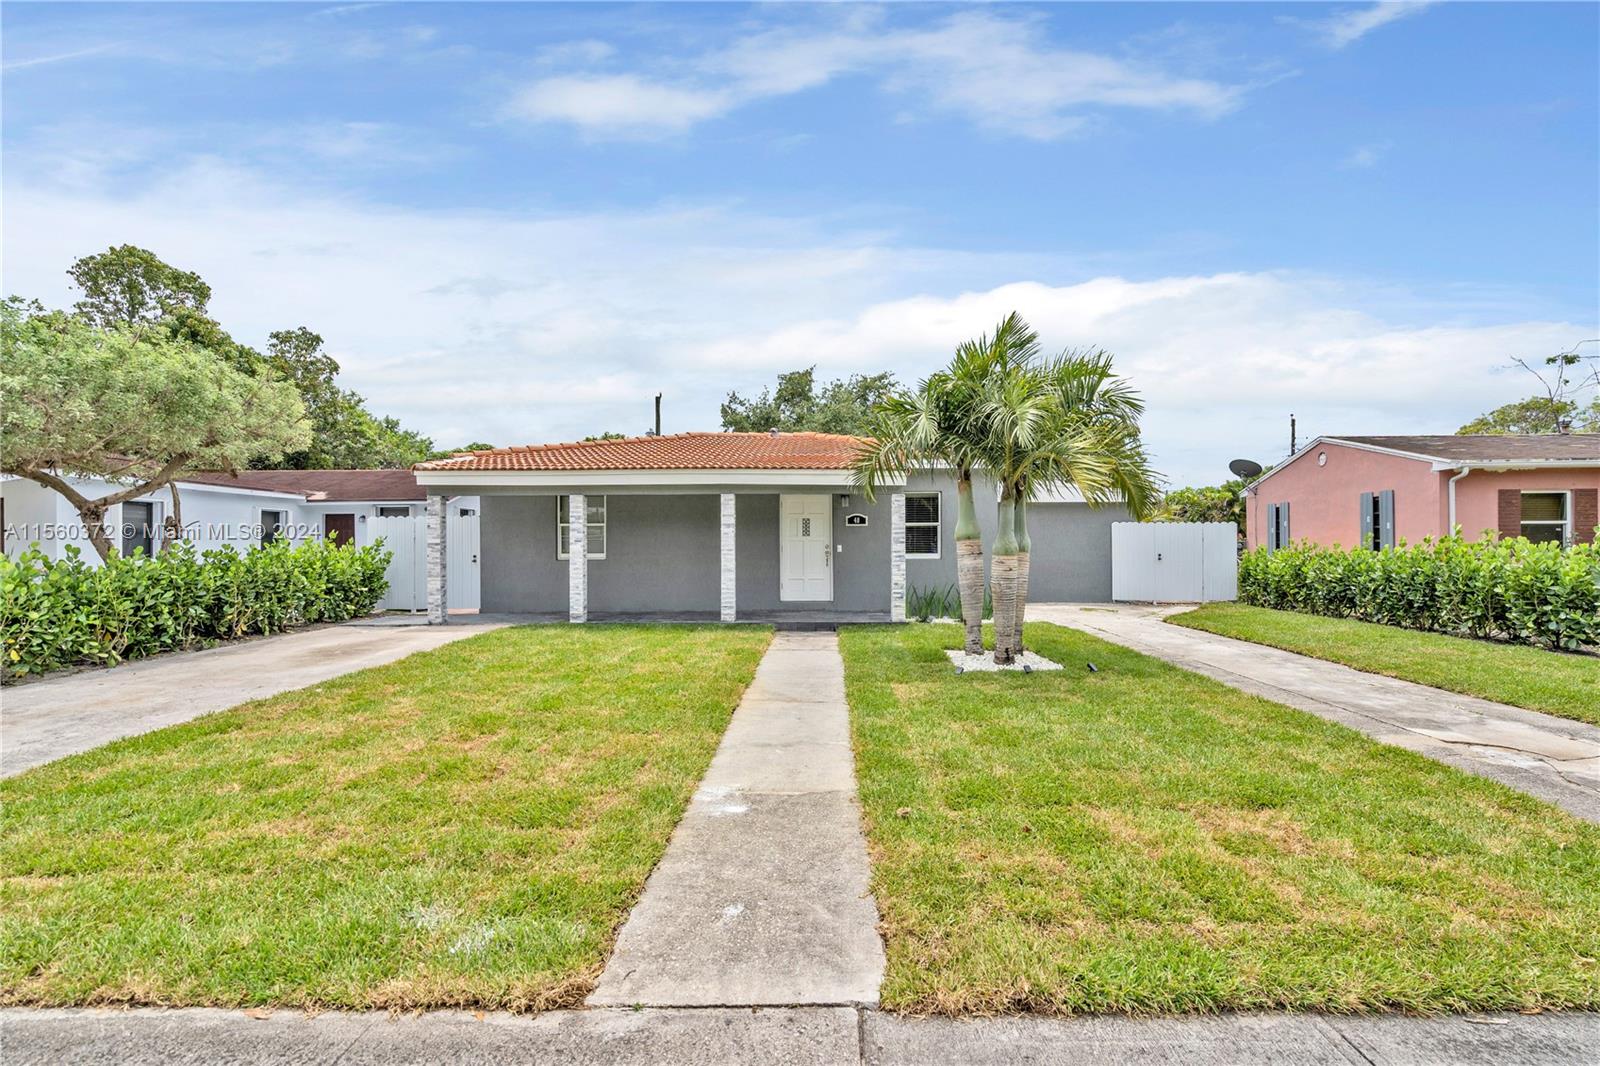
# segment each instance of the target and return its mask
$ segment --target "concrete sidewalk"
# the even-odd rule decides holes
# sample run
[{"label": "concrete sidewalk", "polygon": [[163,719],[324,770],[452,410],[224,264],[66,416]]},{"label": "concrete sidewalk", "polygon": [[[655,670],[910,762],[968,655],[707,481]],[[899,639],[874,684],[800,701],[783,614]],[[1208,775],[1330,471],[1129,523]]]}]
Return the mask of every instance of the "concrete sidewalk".
[{"label": "concrete sidewalk", "polygon": [[875,1005],[884,967],[857,801],[841,655],[833,632],[778,632],[775,636],[659,866],[651,876],[588,1003],[593,1006]]},{"label": "concrete sidewalk", "polygon": [[1600,822],[1600,727],[1420,685],[1269,647],[1178,626],[1162,620],[1189,607],[1030,604],[1029,619],[1071,626],[1205,675],[1242,690],[1307,711],[1358,730],[1382,742],[1400,746],[1536,796],[1589,821]]},{"label": "concrete sidewalk", "polygon": [[1504,1014],[1432,1018],[1272,1014],[1153,1019],[1111,1017],[950,1020],[906,1018],[853,1007],[597,1010],[526,1016],[440,1012],[412,1015],[276,1012],[260,1017],[224,1010],[0,1010],[0,1038],[6,1066],[134,1066],[177,1063],[363,1064],[569,1064],[573,1066],[770,1066],[1008,1066],[1015,1063],[1205,1066],[1589,1066],[1600,1043],[1600,1014],[1582,1013],[1532,1015]]},{"label": "concrete sidewalk", "polygon": [[164,655],[107,669],[96,669],[6,688],[0,698],[0,777],[11,776],[35,766],[127,737],[169,726],[255,699],[306,686],[350,672],[379,665],[499,627],[497,623],[461,619],[442,627],[374,627],[351,622],[196,651]]}]

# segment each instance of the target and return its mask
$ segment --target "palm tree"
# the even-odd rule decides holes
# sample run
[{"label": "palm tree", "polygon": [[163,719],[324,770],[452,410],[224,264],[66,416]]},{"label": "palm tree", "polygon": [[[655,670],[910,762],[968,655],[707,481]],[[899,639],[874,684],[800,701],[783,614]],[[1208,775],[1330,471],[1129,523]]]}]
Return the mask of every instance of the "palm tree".
[{"label": "palm tree", "polygon": [[[1054,395],[1065,427],[1094,427],[1099,437],[1093,444],[1107,460],[1111,491],[1104,499],[1095,499],[1063,469],[1066,485],[1077,490],[1093,506],[1119,498],[1136,518],[1146,517],[1154,507],[1159,491],[1156,476],[1145,460],[1139,438],[1138,421],[1144,410],[1143,401],[1125,381],[1114,374],[1110,352],[1069,349],[1041,366],[1047,387]],[[1035,488],[1032,483],[1022,483],[1017,488],[1015,526],[1018,549],[1017,583],[1018,589],[1012,644],[1019,655],[1023,649],[1023,635],[1031,559],[1031,541],[1027,534],[1026,515]]]},{"label": "palm tree", "polygon": [[995,659],[1002,664],[1013,662],[1020,651],[1031,552],[1026,523],[1027,500],[1038,490],[1068,487],[1094,507],[1121,499],[1136,516],[1148,513],[1156,497],[1156,476],[1149,467],[1139,440],[1137,418],[1142,406],[1135,393],[1111,373],[1110,357],[1103,352],[1090,355],[1070,352],[1047,362],[1029,360],[1006,366],[988,380],[977,414],[984,433],[982,465],[1000,485],[996,538],[991,561],[995,616]]},{"label": "palm tree", "polygon": [[973,475],[986,434],[979,408],[992,379],[1037,358],[1037,336],[1015,311],[997,324],[994,332],[959,344],[949,368],[924,380],[914,393],[901,393],[880,404],[874,415],[872,437],[857,457],[856,482],[871,500],[877,486],[890,477],[901,477],[913,469],[948,468],[956,481],[958,510],[954,534],[957,558],[957,581],[965,631],[964,648],[970,654],[981,655],[984,594],[983,547],[973,491]]},{"label": "palm tree", "polygon": [[902,478],[912,470],[945,467],[953,473],[957,488],[957,519],[954,531],[958,565],[958,583],[965,631],[964,647],[968,653],[982,655],[983,549],[974,503],[972,478],[975,459],[968,434],[969,410],[974,392],[971,381],[958,375],[953,371],[940,372],[922,381],[915,391],[896,393],[879,404],[871,417],[871,435],[857,455],[854,480],[869,500],[874,499],[877,488],[887,480]]}]

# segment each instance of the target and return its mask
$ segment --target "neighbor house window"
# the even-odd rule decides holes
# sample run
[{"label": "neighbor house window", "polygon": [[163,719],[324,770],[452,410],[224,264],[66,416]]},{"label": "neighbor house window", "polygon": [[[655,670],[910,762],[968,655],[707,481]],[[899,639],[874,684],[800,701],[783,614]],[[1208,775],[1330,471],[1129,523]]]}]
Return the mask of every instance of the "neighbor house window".
[{"label": "neighbor house window", "polygon": [[1267,518],[1266,545],[1269,552],[1286,547],[1291,543],[1289,519],[1290,506],[1288,502],[1267,504]]},{"label": "neighbor house window", "polygon": [[260,540],[261,545],[265,546],[281,538],[288,521],[287,512],[279,510],[262,510],[260,522],[261,535]]},{"label": "neighbor house window", "polygon": [[936,558],[940,556],[941,541],[940,534],[940,508],[941,496],[937,493],[907,493],[905,499],[906,557]]},{"label": "neighbor house window", "polygon": [[378,506],[376,515],[380,518],[393,518],[397,517],[402,518],[409,517],[412,509],[408,506]]},{"label": "neighbor house window", "polygon": [[[602,559],[606,556],[607,497],[603,496],[586,496],[587,558]],[[563,495],[558,498],[558,519],[557,540],[558,558],[567,559],[570,553],[570,496]]]},{"label": "neighbor house window", "polygon": [[125,556],[132,556],[136,550],[142,550],[147,557],[154,554],[155,540],[155,504],[146,502],[130,502],[123,505],[121,553]]},{"label": "neighbor house window", "polygon": [[1569,499],[1567,492],[1555,491],[1551,492],[1523,492],[1521,498],[1521,519],[1520,532],[1523,537],[1534,542],[1553,542],[1565,544],[1570,542],[1570,522]]}]

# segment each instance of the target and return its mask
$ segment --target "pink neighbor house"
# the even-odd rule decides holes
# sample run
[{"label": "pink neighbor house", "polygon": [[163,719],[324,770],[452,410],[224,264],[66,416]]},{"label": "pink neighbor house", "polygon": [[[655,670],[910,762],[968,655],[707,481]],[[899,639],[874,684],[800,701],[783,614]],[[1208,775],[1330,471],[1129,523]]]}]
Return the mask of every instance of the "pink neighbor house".
[{"label": "pink neighbor house", "polygon": [[1317,439],[1252,484],[1247,493],[1247,544],[1274,548],[1299,540],[1330,546],[1381,548],[1445,534],[1457,525],[1469,540],[1491,533],[1572,544],[1593,542],[1600,519],[1600,433],[1535,435],[1324,436]]}]

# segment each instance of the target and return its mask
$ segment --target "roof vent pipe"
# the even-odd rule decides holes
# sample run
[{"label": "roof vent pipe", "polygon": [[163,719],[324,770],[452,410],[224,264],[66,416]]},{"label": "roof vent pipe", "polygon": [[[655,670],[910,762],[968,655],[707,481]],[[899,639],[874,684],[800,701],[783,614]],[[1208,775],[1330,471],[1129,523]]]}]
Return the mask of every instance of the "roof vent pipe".
[{"label": "roof vent pipe", "polygon": [[768,430],[768,435],[772,437],[777,437],[780,435],[780,431],[775,427]]}]

